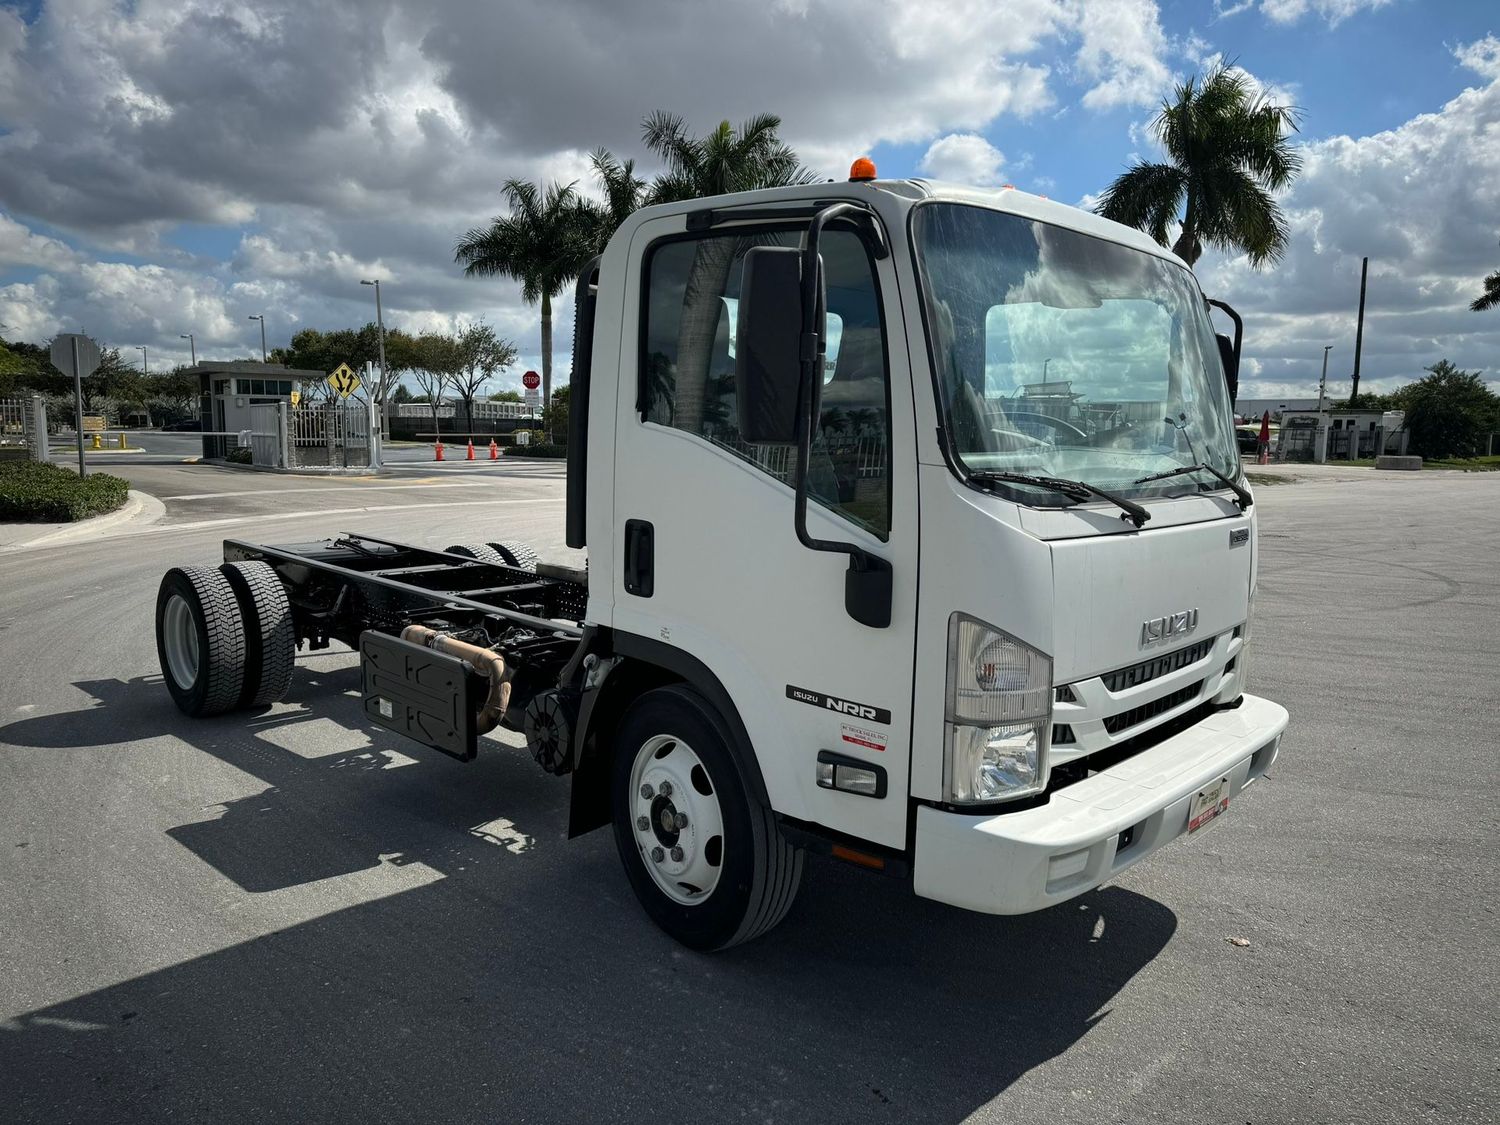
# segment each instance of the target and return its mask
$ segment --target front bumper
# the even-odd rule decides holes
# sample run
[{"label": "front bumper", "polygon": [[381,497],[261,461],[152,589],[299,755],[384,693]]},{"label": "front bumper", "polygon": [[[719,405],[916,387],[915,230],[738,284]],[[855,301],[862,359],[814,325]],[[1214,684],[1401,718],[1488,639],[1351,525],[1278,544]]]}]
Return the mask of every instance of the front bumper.
[{"label": "front bumper", "polygon": [[[998,914],[1022,914],[1059,903],[1097,886],[1187,831],[1188,809],[1196,792],[1227,775],[1233,816],[1233,799],[1273,764],[1289,715],[1279,704],[1247,694],[1238,709],[1213,712],[1191,728],[1086,779],[1053,793],[1046,805],[1013,813],[968,815],[922,806],[917,810],[914,881],[916,894],[977,911]],[[1130,831],[1128,847],[1120,848],[1121,834]]]}]

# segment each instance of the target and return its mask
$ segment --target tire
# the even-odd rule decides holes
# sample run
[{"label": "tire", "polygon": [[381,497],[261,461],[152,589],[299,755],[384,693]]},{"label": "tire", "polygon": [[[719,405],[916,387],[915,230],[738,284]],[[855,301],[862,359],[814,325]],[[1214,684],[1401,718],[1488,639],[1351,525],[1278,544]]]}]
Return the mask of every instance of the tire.
[{"label": "tire", "polygon": [[508,565],[521,569],[534,570],[539,558],[537,552],[527,544],[516,541],[489,542],[488,546],[505,559]]},{"label": "tire", "polygon": [[157,648],[164,681],[178,708],[191,717],[204,717],[223,713],[238,707],[243,689],[246,663],[246,643],[239,605],[229,581],[216,567],[183,567],[169,569],[160,583],[156,609]]},{"label": "tire", "polygon": [[[723,949],[760,937],[784,918],[800,884],[803,854],[782,837],[771,811],[752,796],[730,747],[724,725],[712,707],[691,689],[675,685],[645,693],[627,710],[615,738],[612,783],[613,821],[617,847],[628,878],[643,908],[656,924],[683,945],[702,952]],[[663,815],[687,817],[682,829],[665,830]]]},{"label": "tire", "polygon": [[489,545],[481,543],[461,544],[451,546],[447,549],[447,553],[460,555],[484,562],[500,565],[512,565],[505,557]]},{"label": "tire", "polygon": [[296,643],[290,604],[279,574],[269,564],[257,561],[223,563],[220,569],[236,594],[246,639],[245,672],[239,707],[259,707],[282,700],[289,690],[294,666]]}]

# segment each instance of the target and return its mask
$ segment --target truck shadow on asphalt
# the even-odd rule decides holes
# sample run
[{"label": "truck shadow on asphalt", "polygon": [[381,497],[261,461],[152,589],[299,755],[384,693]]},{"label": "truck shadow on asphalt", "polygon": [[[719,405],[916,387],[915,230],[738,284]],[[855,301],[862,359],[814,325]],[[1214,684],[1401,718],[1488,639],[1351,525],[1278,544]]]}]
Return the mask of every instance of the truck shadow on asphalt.
[{"label": "truck shadow on asphalt", "polygon": [[[100,705],[0,726],[0,744],[110,749],[122,740],[175,738],[224,765],[226,800],[167,829],[162,864],[179,844],[236,886],[208,878],[189,902],[144,903],[129,929],[176,917],[209,948],[237,930],[259,936],[0,1023],[0,1099],[10,1120],[189,1119],[624,1121],[823,1120],[960,1121],[1108,1018],[1114,997],[1171,940],[1177,920],[1166,906],[1125,889],[1107,888],[1041,914],[1009,919],[980,916],[916,898],[903,883],[813,859],[789,919],[759,942],[711,957],[685,951],[652,927],[631,896],[607,830],[566,842],[567,784],[539,772],[522,749],[491,744],[473,764],[457,764],[365,724],[358,703],[356,670],[311,671],[300,665],[287,709],[194,722],[178,714],[156,679],[78,682]],[[276,929],[275,894],[329,895],[329,913]],[[354,872],[385,884],[364,901],[333,893]],[[79,920],[108,933],[121,919]],[[151,851],[135,848],[129,863],[151,863]],[[317,695],[316,715],[297,705]],[[380,871],[418,863],[420,872]]]}]

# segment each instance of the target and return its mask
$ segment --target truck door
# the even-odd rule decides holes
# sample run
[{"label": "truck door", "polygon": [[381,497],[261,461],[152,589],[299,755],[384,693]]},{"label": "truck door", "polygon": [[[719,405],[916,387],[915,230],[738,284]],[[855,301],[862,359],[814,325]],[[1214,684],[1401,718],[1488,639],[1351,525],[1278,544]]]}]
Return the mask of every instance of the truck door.
[{"label": "truck door", "polygon": [[[732,347],[743,256],[754,245],[798,245],[800,227],[739,224],[688,233],[683,215],[645,222],[633,237],[622,324],[614,486],[615,557],[612,621],[615,628],[683,649],[711,669],[733,700],[753,742],[773,806],[778,813],[897,848],[905,847],[917,585],[916,471],[910,378],[894,273],[852,226],[830,224],[821,243],[827,279],[828,349],[809,470],[808,529],[814,537],[852,542],[892,563],[894,578],[893,620],[887,628],[870,628],[848,617],[843,599],[847,556],[807,550],[797,542],[793,521],[795,450],[747,444],[739,437]],[[818,787],[820,751],[871,764],[885,774],[883,796],[868,796]]]}]

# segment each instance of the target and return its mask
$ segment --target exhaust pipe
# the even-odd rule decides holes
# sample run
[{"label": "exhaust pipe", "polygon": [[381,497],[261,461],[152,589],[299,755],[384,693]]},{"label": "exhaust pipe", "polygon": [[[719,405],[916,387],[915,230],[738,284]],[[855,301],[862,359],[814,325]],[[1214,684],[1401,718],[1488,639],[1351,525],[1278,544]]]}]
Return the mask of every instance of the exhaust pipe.
[{"label": "exhaust pipe", "polygon": [[401,632],[402,639],[461,659],[489,680],[490,688],[488,697],[476,716],[476,729],[479,734],[488,733],[498,725],[507,709],[511,692],[511,685],[506,677],[506,666],[500,654],[420,625],[409,625]]}]

